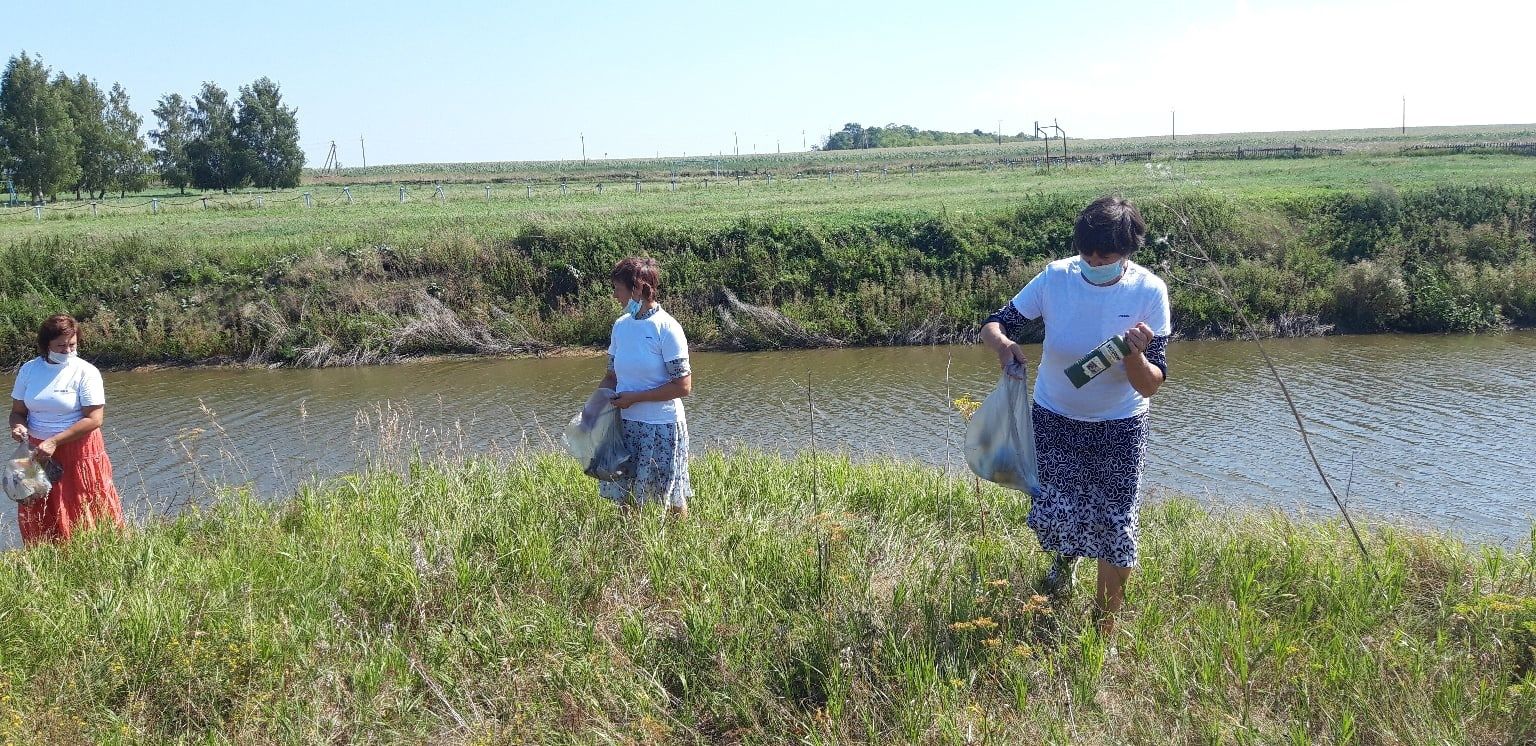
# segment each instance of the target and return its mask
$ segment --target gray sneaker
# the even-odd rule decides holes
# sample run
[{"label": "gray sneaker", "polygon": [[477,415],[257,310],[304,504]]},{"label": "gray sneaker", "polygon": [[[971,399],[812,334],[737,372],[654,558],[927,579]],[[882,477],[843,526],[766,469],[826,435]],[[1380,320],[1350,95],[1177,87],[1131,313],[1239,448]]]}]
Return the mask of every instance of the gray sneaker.
[{"label": "gray sneaker", "polygon": [[1071,555],[1057,554],[1042,581],[1043,590],[1050,595],[1055,595],[1068,592],[1072,589],[1076,569],[1082,557]]}]

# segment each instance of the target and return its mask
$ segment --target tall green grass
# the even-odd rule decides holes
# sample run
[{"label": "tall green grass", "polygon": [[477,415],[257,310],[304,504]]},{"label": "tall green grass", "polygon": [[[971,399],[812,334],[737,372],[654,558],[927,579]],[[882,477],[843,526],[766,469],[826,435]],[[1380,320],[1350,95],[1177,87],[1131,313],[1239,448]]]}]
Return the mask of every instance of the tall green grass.
[{"label": "tall green grass", "polygon": [[192,743],[440,742],[453,743],[1527,743],[1536,736],[1536,556],[1383,527],[1368,531],[1376,572],[1364,566],[1340,525],[1265,514],[1214,514],[1182,498],[1148,504],[1143,515],[1143,568],[1134,576],[1121,637],[1111,647],[1092,633],[1086,581],[1067,599],[1038,598],[1032,586],[1045,561],[1023,522],[1027,506],[1015,493],[983,488],[923,466],[735,453],[695,461],[693,516],[666,523],[656,511],[622,517],[564,457],[422,463],[343,478],[270,506],[236,496],[168,522],[10,554],[0,560],[0,735],[17,742]]}]

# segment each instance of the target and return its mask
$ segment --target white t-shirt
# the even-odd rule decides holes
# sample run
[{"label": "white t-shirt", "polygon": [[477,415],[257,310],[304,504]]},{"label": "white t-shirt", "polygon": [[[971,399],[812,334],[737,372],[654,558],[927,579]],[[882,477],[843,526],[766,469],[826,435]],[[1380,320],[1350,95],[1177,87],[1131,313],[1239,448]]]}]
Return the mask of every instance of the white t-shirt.
[{"label": "white t-shirt", "polygon": [[[619,393],[651,390],[679,378],[688,372],[688,349],[686,337],[680,324],[664,310],[659,308],[639,321],[627,313],[614,322],[608,353],[617,379],[615,391]],[[622,419],[655,424],[664,424],[685,421],[685,410],[680,398],[663,402],[641,402],[623,410]]]},{"label": "white t-shirt", "polygon": [[1013,307],[1027,319],[1044,318],[1045,330],[1042,357],[1034,388],[1034,401],[1048,410],[1077,420],[1100,421],[1132,417],[1146,412],[1150,402],[1131,386],[1122,361],[1116,363],[1080,388],[1075,388],[1065,372],[1067,368],[1111,337],[1125,332],[1140,322],[1146,323],[1157,337],[1172,334],[1167,285],[1152,272],[1127,259],[1121,280],[1105,288],[1090,284],[1081,276],[1076,256],[1052,262],[1011,300]]},{"label": "white t-shirt", "polygon": [[96,367],[77,357],[63,364],[52,364],[40,356],[23,364],[18,372],[11,396],[25,404],[28,411],[27,426],[32,436],[45,439],[61,433],[83,418],[82,407],[104,405],[106,401],[102,376]]}]

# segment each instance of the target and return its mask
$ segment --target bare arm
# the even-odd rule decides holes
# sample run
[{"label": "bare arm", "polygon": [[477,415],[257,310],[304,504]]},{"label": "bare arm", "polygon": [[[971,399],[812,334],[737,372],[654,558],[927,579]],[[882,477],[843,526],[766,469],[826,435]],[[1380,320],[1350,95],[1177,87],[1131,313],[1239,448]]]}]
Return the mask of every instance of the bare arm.
[{"label": "bare arm", "polygon": [[1165,379],[1165,375],[1162,369],[1148,360],[1145,353],[1155,338],[1150,328],[1144,323],[1140,323],[1125,333],[1126,341],[1132,351],[1123,359],[1128,380],[1136,391],[1143,397],[1150,398],[1156,394]]},{"label": "bare arm", "polygon": [[12,406],[9,417],[9,425],[12,438],[19,442],[26,442],[28,435],[28,429],[26,425],[28,414],[28,410],[24,402],[13,398]]},{"label": "bare arm", "polygon": [[104,423],[104,405],[82,407],[83,418],[59,434],[43,440],[37,447],[37,452],[40,457],[51,458],[56,448],[60,445],[80,439],[101,428]]},{"label": "bare arm", "polygon": [[[987,322],[982,328],[981,335],[981,342],[997,355],[1000,365],[1007,371],[1010,362],[1015,361],[1022,366],[1027,364],[1026,356],[1018,344],[1009,339],[1005,333],[1002,324],[995,321]],[[1024,370],[1021,366],[1018,370]]]},{"label": "bare arm", "polygon": [[1159,367],[1149,362],[1141,352],[1134,352],[1124,358],[1127,376],[1131,384],[1140,395],[1147,398],[1154,396],[1164,381],[1164,374]]},{"label": "bare arm", "polygon": [[644,402],[663,402],[690,396],[692,389],[692,377],[690,373],[660,386],[646,391],[632,392],[626,392],[618,394],[614,401],[615,406],[624,409],[634,404]]}]

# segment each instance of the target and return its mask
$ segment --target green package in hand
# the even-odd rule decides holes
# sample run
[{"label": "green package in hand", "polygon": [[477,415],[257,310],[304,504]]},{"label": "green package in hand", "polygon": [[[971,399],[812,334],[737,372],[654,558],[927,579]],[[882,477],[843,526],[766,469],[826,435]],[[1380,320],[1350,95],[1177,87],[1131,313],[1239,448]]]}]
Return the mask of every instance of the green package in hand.
[{"label": "green package in hand", "polygon": [[1123,335],[1116,335],[1103,343],[1071,365],[1064,372],[1076,388],[1080,388],[1129,354],[1130,348]]}]

